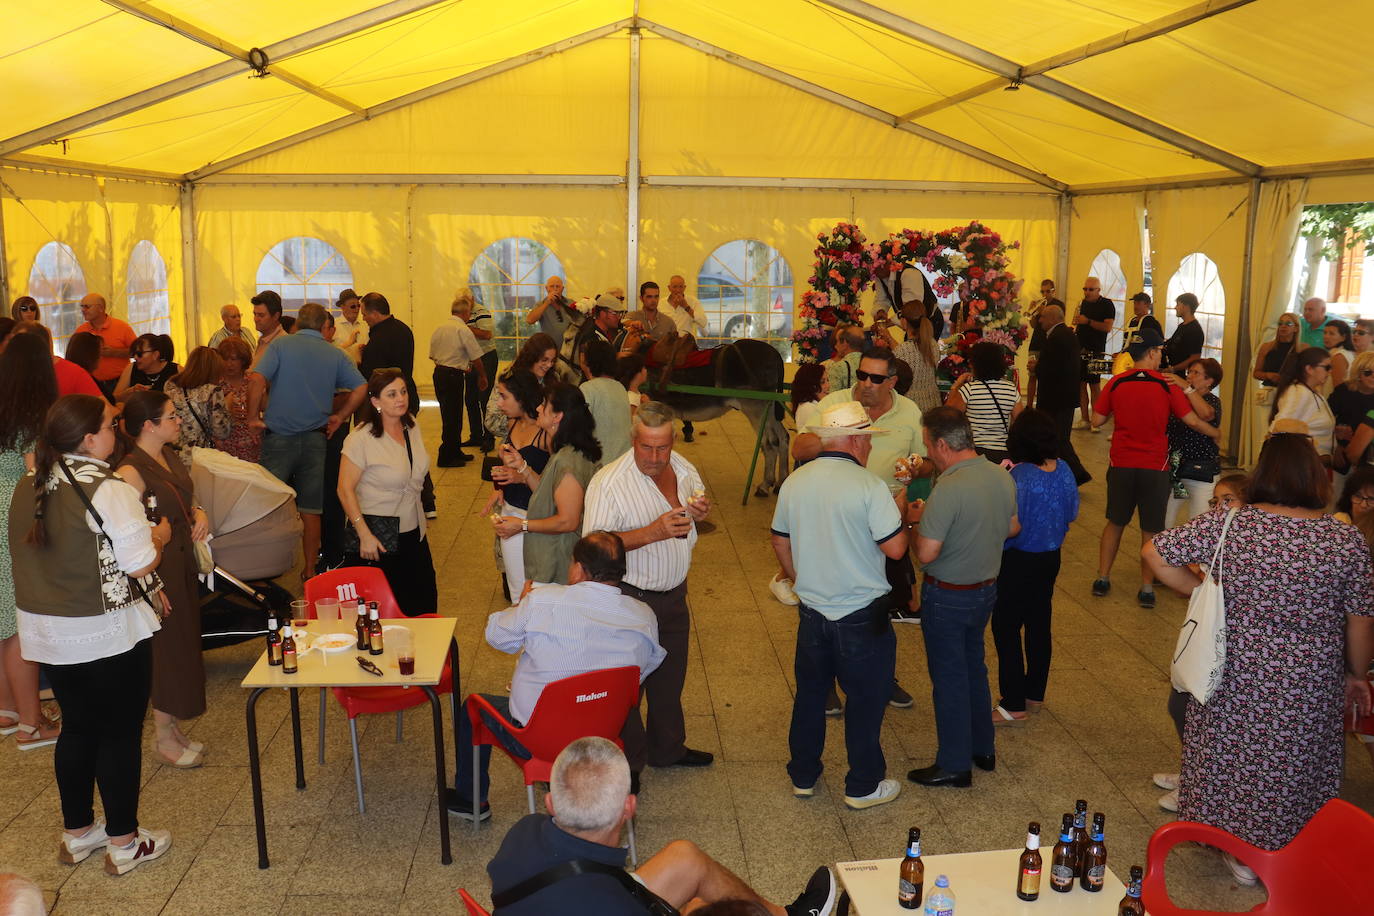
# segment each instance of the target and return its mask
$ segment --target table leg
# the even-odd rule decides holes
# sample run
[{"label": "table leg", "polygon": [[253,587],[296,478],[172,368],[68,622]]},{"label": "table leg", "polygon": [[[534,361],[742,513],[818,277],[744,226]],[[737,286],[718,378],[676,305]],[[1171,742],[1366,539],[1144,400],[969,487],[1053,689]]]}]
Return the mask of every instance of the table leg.
[{"label": "table leg", "polygon": [[450,701],[452,717],[452,725],[455,743],[455,755],[463,752],[458,743],[460,700],[459,651],[455,638],[451,638],[450,652],[449,652],[451,668],[451,686]]},{"label": "table leg", "polygon": [[256,718],[256,704],[260,696],[267,688],[260,687],[251,690],[247,702],[246,711],[248,750],[257,844],[258,848],[258,867],[263,870],[269,867],[267,848],[258,736]]},{"label": "table leg", "polygon": [[441,846],[441,864],[448,865],[452,863],[449,828],[446,803],[447,776],[446,771],[441,703],[433,687],[424,684],[421,689],[426,693],[431,705],[435,746],[436,780]]},{"label": "table leg", "polygon": [[306,784],[304,772],[299,697],[297,688],[289,688],[296,772],[296,786],[298,790],[306,789]]}]

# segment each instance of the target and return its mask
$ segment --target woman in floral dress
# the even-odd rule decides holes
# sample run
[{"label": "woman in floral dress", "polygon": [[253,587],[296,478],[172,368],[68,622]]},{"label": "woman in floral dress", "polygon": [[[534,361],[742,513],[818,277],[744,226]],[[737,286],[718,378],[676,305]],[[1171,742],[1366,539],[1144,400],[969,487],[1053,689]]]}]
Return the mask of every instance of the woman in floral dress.
[{"label": "woman in floral dress", "polygon": [[[1224,676],[1206,706],[1188,700],[1179,795],[1180,819],[1217,826],[1260,848],[1272,850],[1285,846],[1326,801],[1338,795],[1343,769],[1342,711],[1352,702],[1368,710],[1371,690],[1364,676],[1374,651],[1374,610],[1370,552],[1358,530],[1323,514],[1330,497],[1327,475],[1307,435],[1279,434],[1267,440],[1247,489],[1250,503],[1237,511],[1227,533],[1221,561],[1227,628]],[[1186,564],[1210,564],[1227,514],[1213,510],[1182,526],[1157,534],[1143,554],[1159,579],[1184,594],[1198,583]],[[1254,872],[1227,855],[1227,862],[1238,881],[1255,883]]]},{"label": "woman in floral dress", "polygon": [[228,338],[220,343],[217,348],[224,362],[224,372],[218,383],[225,408],[231,420],[231,427],[227,436],[221,438],[216,432],[215,447],[242,460],[256,463],[259,458],[261,443],[261,432],[251,426],[247,410],[250,381],[246,373],[252,361],[252,354],[247,344],[241,338]]}]

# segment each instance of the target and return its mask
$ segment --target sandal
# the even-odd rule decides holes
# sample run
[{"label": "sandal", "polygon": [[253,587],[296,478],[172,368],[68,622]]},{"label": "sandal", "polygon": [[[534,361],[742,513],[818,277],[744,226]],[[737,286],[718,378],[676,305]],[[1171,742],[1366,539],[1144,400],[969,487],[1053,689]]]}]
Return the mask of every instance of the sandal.
[{"label": "sandal", "polygon": [[1025,700],[1026,712],[1033,715],[1041,712],[1044,705],[1044,700]]},{"label": "sandal", "polygon": [[1028,713],[1024,712],[1015,712],[1009,711],[998,704],[992,712],[992,720],[995,725],[1023,724],[1029,717]]},{"label": "sandal", "polygon": [[19,724],[16,729],[18,733],[15,737],[16,744],[20,750],[30,750],[56,744],[60,735],[60,727],[50,723],[45,722],[38,726]]},{"label": "sandal", "polygon": [[175,759],[170,758],[154,747],[154,753],[158,760],[165,765],[176,768],[187,769],[200,767],[203,762],[203,754],[188,748],[183,748],[181,754]]},{"label": "sandal", "polygon": [[0,709],[0,719],[9,720],[10,724],[0,724],[0,736],[7,736],[17,732],[20,726],[19,714],[13,710],[6,710]]}]

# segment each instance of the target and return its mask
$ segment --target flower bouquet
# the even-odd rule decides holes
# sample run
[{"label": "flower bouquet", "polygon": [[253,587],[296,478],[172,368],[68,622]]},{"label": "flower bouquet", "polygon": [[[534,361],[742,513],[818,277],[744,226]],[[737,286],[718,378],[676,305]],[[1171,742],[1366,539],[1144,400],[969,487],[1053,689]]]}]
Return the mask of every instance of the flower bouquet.
[{"label": "flower bouquet", "polygon": [[799,310],[801,325],[791,336],[802,362],[820,361],[828,355],[830,347],[829,336],[840,323],[859,323],[864,315],[858,304],[859,293],[871,283],[871,250],[862,231],[855,225],[841,222],[829,232],[818,234],[812,275],[807,281],[812,288],[803,295]]}]

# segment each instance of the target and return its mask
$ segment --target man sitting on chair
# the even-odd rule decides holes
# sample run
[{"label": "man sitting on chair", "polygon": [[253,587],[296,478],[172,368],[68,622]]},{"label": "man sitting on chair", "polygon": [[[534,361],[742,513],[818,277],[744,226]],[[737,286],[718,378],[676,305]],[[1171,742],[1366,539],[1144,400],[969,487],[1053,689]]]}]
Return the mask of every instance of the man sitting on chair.
[{"label": "man sitting on chair", "polygon": [[495,912],[501,916],[527,916],[556,913],[566,916],[638,916],[664,912],[663,903],[685,913],[720,900],[749,900],[775,916],[831,916],[838,894],[832,872],[825,866],[817,868],[798,900],[786,908],[763,899],[736,876],[690,841],[676,839],[638,867],[633,876],[624,871],[625,851],[619,844],[623,827],[634,815],[638,798],[629,792],[629,768],[624,756],[612,742],[600,737],[583,737],[560,752],[554,764],[546,806],[550,814],[531,814],[518,821],[509,831],[489,866]]},{"label": "man sitting on chair", "polygon": [[[518,728],[528,721],[546,684],[583,673],[633,665],[640,669],[640,683],[661,664],[667,653],[659,644],[657,619],[646,604],[621,593],[618,587],[625,572],[625,547],[619,535],[598,530],[583,537],[574,547],[568,586],[550,585],[528,590],[516,606],[490,615],[485,639],[493,648],[512,654],[523,651],[516,664],[509,697],[487,694],[481,695]],[[459,723],[456,784],[446,800],[449,811],[472,821],[473,739],[470,721],[464,713]],[[490,744],[481,747],[479,821],[491,817],[488,803]],[[485,716],[486,723],[514,755],[530,756],[499,722]]]}]

